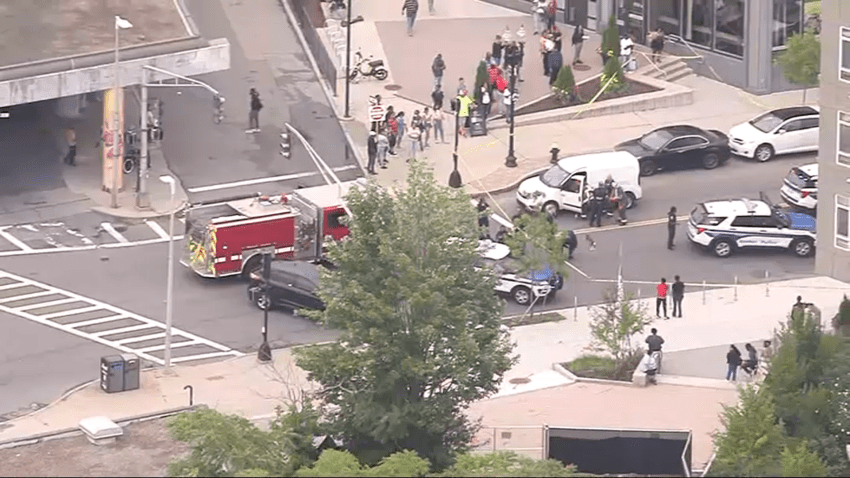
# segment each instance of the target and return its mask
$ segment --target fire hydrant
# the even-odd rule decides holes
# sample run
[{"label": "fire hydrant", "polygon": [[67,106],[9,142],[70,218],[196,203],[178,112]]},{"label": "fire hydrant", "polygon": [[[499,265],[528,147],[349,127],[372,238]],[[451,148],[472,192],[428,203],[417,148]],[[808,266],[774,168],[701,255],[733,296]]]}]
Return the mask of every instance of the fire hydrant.
[{"label": "fire hydrant", "polygon": [[551,157],[550,162],[555,165],[558,161],[558,155],[560,151],[557,144],[553,143],[551,148],[550,151]]}]

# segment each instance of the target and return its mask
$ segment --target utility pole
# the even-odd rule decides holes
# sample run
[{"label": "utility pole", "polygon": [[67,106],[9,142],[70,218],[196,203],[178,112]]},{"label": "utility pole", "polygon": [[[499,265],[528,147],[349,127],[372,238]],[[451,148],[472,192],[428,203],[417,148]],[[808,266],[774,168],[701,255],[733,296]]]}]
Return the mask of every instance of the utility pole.
[{"label": "utility pole", "polygon": [[136,199],[136,207],[140,209],[146,209],[150,207],[147,184],[148,176],[148,144],[150,131],[148,121],[148,89],[147,84],[148,70],[142,68],[142,81],[140,87],[141,92],[140,109],[140,139],[141,141],[140,152],[138,188]]},{"label": "utility pole", "polygon": [[345,74],[345,106],[344,115],[345,119],[350,118],[350,73],[351,41],[351,16],[352,0],[348,0],[346,11],[347,18],[346,23],[346,65]]}]

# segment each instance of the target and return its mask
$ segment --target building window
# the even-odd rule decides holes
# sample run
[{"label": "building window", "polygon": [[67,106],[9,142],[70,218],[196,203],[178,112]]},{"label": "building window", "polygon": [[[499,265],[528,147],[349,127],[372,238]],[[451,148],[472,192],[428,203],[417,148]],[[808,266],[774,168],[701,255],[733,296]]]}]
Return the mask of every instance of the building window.
[{"label": "building window", "polygon": [[850,251],[850,198],[836,194],[835,247]]},{"label": "building window", "polygon": [[840,165],[850,167],[850,113],[839,112],[838,118],[837,161]]},{"label": "building window", "polygon": [[804,10],[802,0],[774,0],[773,5],[773,48],[780,48],[785,46],[789,37],[801,33],[802,29],[803,15]]},{"label": "building window", "polygon": [[842,80],[850,82],[850,28],[842,27],[841,30],[841,40],[840,50],[841,54],[840,77]]},{"label": "building window", "polygon": [[697,44],[708,48],[712,47],[713,32],[714,0],[688,0],[689,13],[689,21],[686,25],[686,33],[685,38],[690,41]]},{"label": "building window", "polygon": [[745,4],[743,0],[715,0],[716,10],[715,18],[716,20],[716,34],[715,49],[739,57],[743,57],[744,22],[745,18]]},{"label": "building window", "polygon": [[682,30],[681,25],[683,0],[651,0],[650,6],[650,10],[653,20],[652,31],[660,28],[667,34],[682,36]]}]

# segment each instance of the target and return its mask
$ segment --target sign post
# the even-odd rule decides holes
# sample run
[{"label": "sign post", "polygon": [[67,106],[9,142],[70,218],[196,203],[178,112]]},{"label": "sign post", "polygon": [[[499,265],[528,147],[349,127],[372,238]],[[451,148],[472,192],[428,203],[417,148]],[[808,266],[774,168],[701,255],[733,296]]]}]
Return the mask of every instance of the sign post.
[{"label": "sign post", "polygon": [[381,122],[383,122],[386,114],[385,108],[379,104],[372,104],[369,109],[369,119],[372,124],[372,130],[377,130],[376,126],[380,125]]}]

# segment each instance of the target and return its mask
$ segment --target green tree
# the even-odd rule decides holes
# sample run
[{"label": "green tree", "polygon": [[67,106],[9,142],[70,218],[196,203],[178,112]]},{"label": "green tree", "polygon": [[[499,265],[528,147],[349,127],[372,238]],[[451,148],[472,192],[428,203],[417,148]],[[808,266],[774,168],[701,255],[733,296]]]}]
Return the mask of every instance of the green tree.
[{"label": "green tree", "polygon": [[565,65],[560,70],[552,88],[555,95],[563,101],[572,101],[576,100],[578,96],[577,91],[576,84],[573,72],[569,65]]},{"label": "green tree", "polygon": [[329,449],[322,452],[318,459],[311,467],[298,469],[296,476],[300,477],[356,477],[363,476],[364,468],[355,456],[348,452]]},{"label": "green tree", "polygon": [[510,247],[512,256],[517,259],[523,272],[538,271],[548,268],[567,277],[569,270],[567,265],[568,251],[564,247],[567,231],[561,231],[553,220],[549,220],[547,212],[534,215],[522,215],[515,219],[513,231],[505,237],[505,243]]},{"label": "green tree", "polygon": [[476,102],[480,104],[481,98],[481,87],[488,84],[489,79],[489,75],[487,70],[487,66],[486,62],[482,60],[478,65],[476,72],[475,83],[475,88],[472,96]]},{"label": "green tree", "polygon": [[847,336],[850,331],[850,300],[845,293],[839,307],[838,313],[833,317],[832,322],[833,329],[838,333]]},{"label": "green tree", "polygon": [[193,412],[178,415],[168,423],[171,434],[177,439],[189,443],[192,449],[187,457],[179,459],[169,464],[169,476],[205,476],[209,477],[232,476],[239,473],[249,473],[253,476],[260,476],[263,470],[271,475],[286,475],[292,473],[286,454],[286,445],[280,442],[271,434],[259,429],[246,419],[235,415],[226,415],[214,410],[202,409]]},{"label": "green tree", "polygon": [[609,58],[618,58],[620,55],[620,48],[619,27],[617,24],[617,20],[616,16],[612,14],[609,18],[608,27],[603,32],[602,43],[601,48],[603,53]]},{"label": "green tree", "polygon": [[616,368],[623,365],[633,356],[637,345],[632,343],[633,336],[643,332],[645,328],[651,321],[644,306],[638,302],[632,302],[631,297],[619,298],[616,288],[605,291],[603,303],[591,309],[591,318],[590,327],[593,340],[592,346],[595,350],[609,354],[615,361]]},{"label": "green tree", "polygon": [[627,85],[621,63],[619,57],[611,57],[605,64],[600,80],[600,85],[604,92],[615,92],[622,91]]},{"label": "green tree", "polygon": [[365,476],[386,477],[419,477],[424,476],[430,471],[430,463],[412,451],[406,450],[405,451],[397,452],[385,458],[376,466],[368,470]]},{"label": "green tree", "polygon": [[805,443],[801,443],[794,447],[786,447],[781,455],[781,468],[783,477],[822,477],[827,475],[827,469],[818,454],[808,449]]},{"label": "green tree", "polygon": [[496,392],[505,372],[515,363],[509,338],[500,328],[504,303],[493,298],[496,277],[492,271],[475,267],[479,233],[476,213],[466,192],[437,185],[430,170],[414,160],[407,181],[407,188],[391,194],[373,183],[349,193],[347,201],[352,214],[348,239],[329,245],[329,256],[338,268],[323,275],[317,292],[327,305],[326,310],[312,314],[317,320],[341,331],[340,340],[330,345],[302,348],[297,351],[297,362],[322,388],[318,396],[333,410],[327,418],[335,431],[361,461],[370,465],[397,451],[412,450],[428,460],[438,471],[449,465],[454,454],[465,450],[478,425],[463,413],[467,406]]},{"label": "green tree", "polygon": [[724,406],[722,418],[724,429],[715,436],[716,455],[710,470],[710,476],[777,476],[781,470],[779,463],[781,454],[785,446],[782,426],[777,423],[774,403],[770,394],[757,391],[753,386],[740,389],[740,403],[733,407]]},{"label": "green tree", "polygon": [[566,477],[574,475],[574,468],[565,466],[559,461],[551,459],[543,460],[538,460],[512,452],[502,451],[485,454],[465,454],[458,457],[456,463],[450,468],[443,472],[441,476],[452,477]]},{"label": "green tree", "polygon": [[803,102],[805,103],[807,89],[818,85],[820,72],[820,58],[821,48],[818,36],[813,32],[807,30],[800,34],[795,34],[788,38],[785,51],[778,54],[775,61],[781,68],[786,79],[792,83],[803,87]]}]

